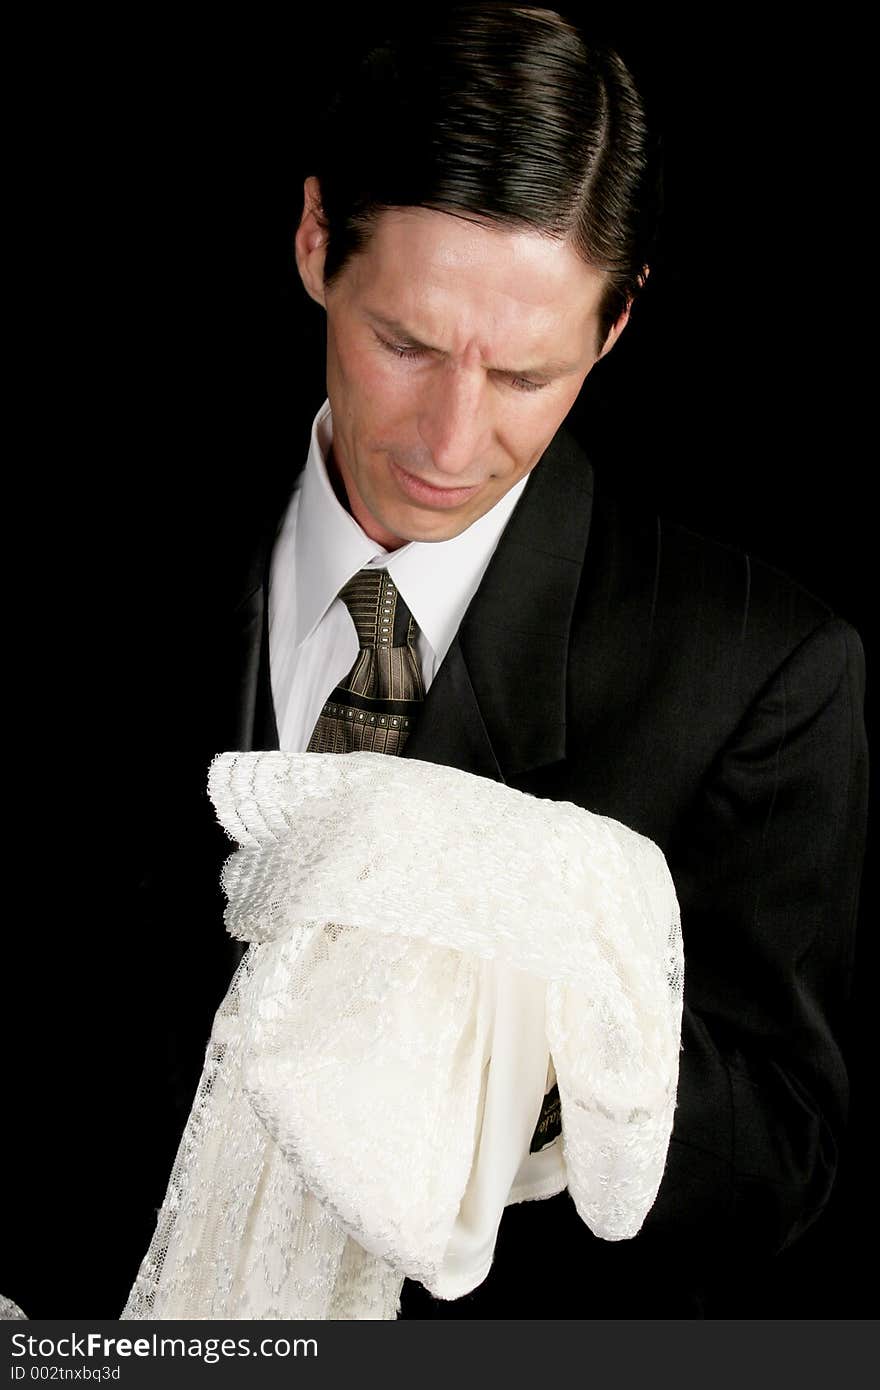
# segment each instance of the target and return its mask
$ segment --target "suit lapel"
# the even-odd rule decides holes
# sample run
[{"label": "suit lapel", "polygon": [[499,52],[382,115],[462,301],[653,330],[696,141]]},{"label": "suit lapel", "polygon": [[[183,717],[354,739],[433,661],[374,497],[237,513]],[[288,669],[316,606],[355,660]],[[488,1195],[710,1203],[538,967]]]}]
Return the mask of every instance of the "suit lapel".
[{"label": "suit lapel", "polygon": [[481,584],[430,689],[419,722],[404,755],[442,763],[506,781],[565,757],[567,663],[571,622],[586,549],[592,506],[592,471],[586,456],[572,436],[560,429],[537,466],[501,538]]},{"label": "suit lapel", "polygon": [[[481,584],[434,679],[404,756],[450,766],[505,782],[565,757],[567,665],[570,627],[585,554],[592,507],[592,469],[574,437],[561,428],[536,467],[492,557]],[[233,746],[244,750],[279,747],[271,694],[268,634],[268,582],[271,547],[276,528],[275,521],[262,535],[234,616],[235,707],[239,714]]]},{"label": "suit lapel", "polygon": [[252,552],[239,599],[234,605],[228,637],[232,673],[229,706],[235,721],[230,727],[232,740],[226,747],[242,751],[277,749],[279,744],[271,687],[269,658],[268,605],[269,572],[272,546],[277,528],[277,518],[264,527]]},{"label": "suit lapel", "polygon": [[480,708],[458,637],[455,638],[437,672],[418,717],[418,722],[405,747],[402,756],[456,768],[501,781],[505,778]]}]

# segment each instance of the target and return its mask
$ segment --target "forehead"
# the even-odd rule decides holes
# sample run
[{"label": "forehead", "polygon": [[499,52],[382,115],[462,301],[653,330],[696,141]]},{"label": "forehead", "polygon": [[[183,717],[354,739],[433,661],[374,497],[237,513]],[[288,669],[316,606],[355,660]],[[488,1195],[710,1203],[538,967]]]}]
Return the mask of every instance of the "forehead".
[{"label": "forehead", "polygon": [[606,277],[579,257],[569,243],[535,232],[494,226],[427,209],[389,209],[379,215],[364,251],[351,259],[342,277],[348,292],[365,307],[403,321],[412,332],[427,331],[462,340],[510,334],[569,339],[572,347],[585,336],[591,343]]}]

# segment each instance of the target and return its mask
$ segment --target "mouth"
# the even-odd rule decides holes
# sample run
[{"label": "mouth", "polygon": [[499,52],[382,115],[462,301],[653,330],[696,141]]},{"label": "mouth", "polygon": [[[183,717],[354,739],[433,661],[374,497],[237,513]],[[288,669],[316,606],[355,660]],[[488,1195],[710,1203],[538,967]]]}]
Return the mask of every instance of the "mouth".
[{"label": "mouth", "polygon": [[436,508],[454,508],[476,494],[483,484],[478,484],[466,487],[436,487],[409,473],[389,459],[392,474],[401,490],[414,501],[426,506]]}]

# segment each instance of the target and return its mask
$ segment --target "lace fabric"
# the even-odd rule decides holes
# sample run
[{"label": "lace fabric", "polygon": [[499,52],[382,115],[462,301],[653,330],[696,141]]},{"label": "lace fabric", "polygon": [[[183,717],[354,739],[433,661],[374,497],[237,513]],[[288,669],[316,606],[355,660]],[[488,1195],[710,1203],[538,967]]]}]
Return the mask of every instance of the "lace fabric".
[{"label": "lace fabric", "polygon": [[[567,1185],[580,1215],[596,1235],[613,1241],[634,1236],[657,1195],[671,1130],[678,1068],[683,966],[677,901],[665,860],[656,845],[618,823],[568,803],[544,801],[458,770],[364,751],[337,757],[270,752],[221,754],[210,767],[209,790],[220,821],[240,847],[223,868],[227,930],[250,944],[215,1020],[202,1076],[151,1244],[122,1316],[126,1318],[394,1318],[404,1277],[416,1278],[439,1297],[459,1297],[486,1277],[505,1203],[550,1195]],[[528,1154],[551,1058],[562,1099],[562,1136],[553,1153]]]}]

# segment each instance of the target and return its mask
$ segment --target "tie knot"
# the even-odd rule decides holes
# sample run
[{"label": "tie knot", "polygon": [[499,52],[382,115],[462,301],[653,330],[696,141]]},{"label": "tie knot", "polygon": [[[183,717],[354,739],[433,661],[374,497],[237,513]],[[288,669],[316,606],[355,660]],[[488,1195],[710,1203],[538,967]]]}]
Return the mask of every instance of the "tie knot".
[{"label": "tie knot", "polygon": [[414,637],[414,626],[410,613],[386,569],[367,568],[358,572],[340,591],[339,596],[348,609],[355,626],[360,647],[382,647],[405,646]]}]

